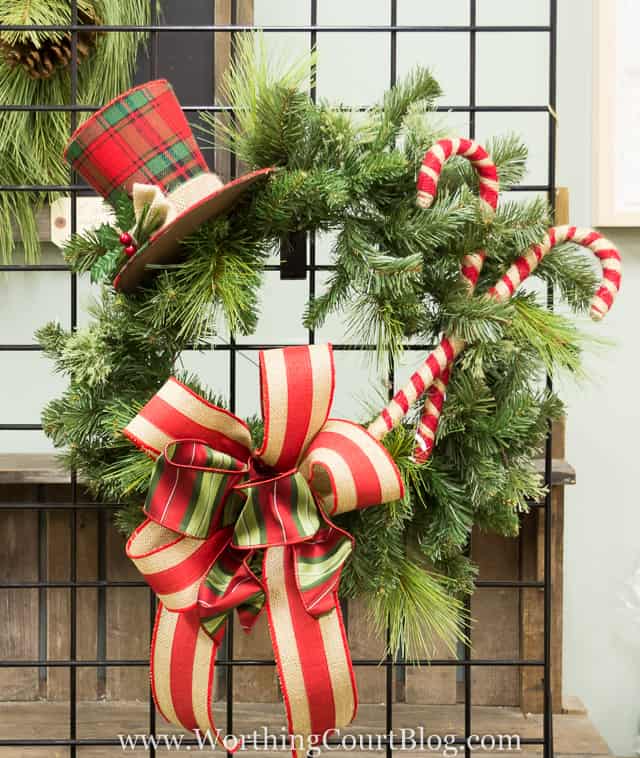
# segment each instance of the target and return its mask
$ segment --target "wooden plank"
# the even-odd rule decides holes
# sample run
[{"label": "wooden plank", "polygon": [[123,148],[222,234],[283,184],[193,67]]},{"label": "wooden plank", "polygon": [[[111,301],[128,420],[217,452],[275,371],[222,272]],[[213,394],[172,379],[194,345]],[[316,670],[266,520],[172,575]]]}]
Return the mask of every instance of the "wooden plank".
[{"label": "wooden plank", "polygon": [[[225,99],[222,87],[223,80],[231,59],[231,34],[227,32],[219,32],[215,34],[214,47],[214,90],[213,97],[216,104],[221,105],[232,105]],[[218,145],[214,151],[215,170],[226,182],[231,178],[232,168],[230,151]],[[237,0],[237,15],[236,24],[241,25],[249,25],[253,23],[254,15],[254,0]],[[214,0],[215,20],[217,24],[228,25],[232,23],[231,10],[232,5],[231,0]],[[228,123],[228,115],[219,113],[222,122]],[[236,174],[242,173],[243,169],[242,164],[238,164],[236,168]]]},{"label": "wooden plank", "polygon": [[[382,660],[385,655],[385,641],[374,633],[367,609],[365,601],[358,599],[348,601],[347,626],[348,638],[352,660],[367,659]],[[383,667],[361,666],[355,666],[355,672],[360,703],[379,703],[384,702],[386,689],[386,671]]]},{"label": "wooden plank", "polygon": [[[107,640],[106,650],[108,659],[148,659],[150,638],[150,592],[147,588],[111,587],[107,590],[107,601],[106,628]],[[106,695],[109,700],[146,700],[149,695],[149,669],[145,666],[138,667],[111,667],[107,668]],[[109,581],[128,580],[140,580],[141,576],[133,564],[125,555],[125,539],[110,522],[107,532],[107,576]]]},{"label": "wooden plank", "polygon": [[[47,578],[51,581],[68,581],[71,575],[70,550],[71,520],[69,511],[52,511],[47,514]],[[69,659],[70,653],[70,589],[48,589],[47,598],[47,657],[53,660]],[[79,660],[93,660],[97,658],[97,588],[78,588],[76,592],[76,655]],[[97,513],[79,510],[76,515],[77,575],[79,581],[93,581],[97,579]],[[51,700],[66,700],[69,696],[69,670],[62,668],[50,668],[47,672],[47,698]],[[95,699],[98,694],[96,669],[80,667],[76,670],[78,699]],[[61,501],[68,500],[70,496],[68,488],[49,487],[46,494],[48,499]]]},{"label": "wooden plank", "polygon": [[[471,598],[471,615],[473,620],[472,637],[473,656],[485,659],[497,658],[501,659],[518,657],[520,650],[518,629],[520,612],[518,590],[510,588],[478,588]],[[474,529],[472,539],[472,558],[478,565],[480,579],[514,579],[518,577],[519,555],[519,543],[517,539],[512,539]],[[478,667],[472,669],[472,700],[474,704],[507,706],[519,704],[519,677],[517,668],[499,667]]]},{"label": "wooden plank", "polygon": [[[563,705],[562,668],[563,622],[562,618],[563,600],[564,503],[564,489],[553,485],[551,497],[552,534],[551,555],[552,609],[551,628],[552,650],[552,706],[555,713],[561,713]],[[523,658],[542,659],[544,652],[544,593],[543,589],[529,588],[522,590],[520,628],[520,639]],[[545,513],[543,509],[538,509],[523,517],[520,539],[522,556],[521,567],[521,579],[526,580],[544,581],[544,571]],[[522,668],[520,680],[520,698],[521,706],[525,712],[542,713],[544,703],[542,673],[540,669]],[[553,424],[552,437],[552,453],[554,457],[565,458],[565,421],[561,420]]]},{"label": "wooden plank", "polygon": [[[233,682],[233,697],[236,702],[277,702],[281,699],[276,668],[275,666],[243,667],[234,667]],[[234,620],[234,658],[241,659],[266,660],[274,660],[274,654],[267,622],[267,613],[263,611],[253,629],[248,633],[244,632],[237,621],[237,616]],[[221,688],[220,697],[226,694]],[[225,673],[220,669],[221,675]]]},{"label": "wooden plank", "polygon": [[[56,454],[36,453],[29,453],[25,454],[0,454],[0,484],[33,483],[68,484],[70,478],[69,474],[58,462]],[[576,475],[574,469],[563,457],[554,455],[552,473],[552,481],[554,485],[574,484]],[[544,458],[537,458],[534,464],[542,477],[544,474]]]},{"label": "wooden plank", "polygon": [[[51,737],[65,736],[68,720],[68,703],[6,703],[0,705],[0,739],[39,739],[44,733]],[[78,703],[78,720],[83,736],[146,733],[148,727],[147,704],[138,702],[108,703]],[[606,744],[586,715],[558,715],[554,720],[555,755],[580,758],[610,755]],[[437,706],[409,705],[401,703],[394,706],[394,729],[425,727],[425,735],[462,734],[464,719],[461,706]],[[542,716],[527,717],[517,708],[474,707],[472,711],[473,732],[479,735],[518,735],[522,738],[539,738],[542,733]],[[283,704],[244,704],[237,712],[242,719],[242,729],[234,729],[235,733],[250,734],[256,729],[261,736],[263,726],[268,725],[270,734],[282,737],[280,727],[285,725]],[[348,732],[352,734],[382,734],[384,730],[385,710],[383,705],[362,704],[357,719]],[[119,748],[87,747],[79,748],[79,756],[92,758],[121,755]],[[523,745],[521,750],[513,749],[518,758],[531,758],[542,755],[533,746]],[[33,754],[40,758],[68,755],[68,748],[58,754],[54,748],[46,747]],[[157,730],[158,734],[180,734],[184,732],[159,720]],[[270,758],[283,758],[287,751],[259,750],[254,754]],[[335,758],[353,758],[355,751],[337,751],[330,751]],[[10,748],[10,752],[0,753],[0,757],[17,758],[16,748]],[[20,758],[30,758],[32,753],[20,750]],[[427,752],[410,751],[415,755],[423,755]],[[157,751],[163,755],[175,754],[175,749],[169,753]],[[504,750],[497,755],[511,754]]]},{"label": "wooden plank", "polygon": [[[49,205],[45,205],[37,209],[34,206],[34,213],[38,238],[41,241],[51,241],[51,210]],[[14,221],[12,224],[12,233],[14,241],[20,242],[22,239],[17,225]]]},{"label": "wooden plank", "polygon": [[26,454],[0,454],[0,484],[60,483],[68,484],[70,479],[69,473],[64,470],[57,461],[57,456],[53,454],[39,453],[30,453]]},{"label": "wooden plank", "polygon": [[[405,680],[405,702],[413,704],[446,705],[454,705],[457,700],[457,688],[456,667],[434,666],[417,666],[406,669]],[[437,640],[431,658],[452,660],[454,656],[443,641]]]},{"label": "wooden plank", "polygon": [[[565,515],[565,494],[563,488],[553,487],[551,501],[552,509],[552,530],[551,563],[552,568],[551,631],[552,650],[551,671],[552,706],[554,713],[561,713],[563,706],[563,599],[564,577],[564,537]],[[563,432],[562,437],[564,447],[565,436]]]},{"label": "wooden plank", "polygon": [[[522,589],[521,624],[521,650],[523,658],[543,658],[543,591],[533,588]],[[520,537],[522,555],[521,566],[521,578],[526,581],[538,579],[538,515],[536,511],[525,515],[522,519]],[[537,668],[525,668],[521,671],[520,682],[520,705],[525,713],[538,713],[542,711],[543,701],[542,671]]]},{"label": "wooden plank", "polygon": [[[560,486],[573,485],[576,483],[576,471],[567,461],[562,458],[558,458],[554,457],[552,463],[551,482],[554,487]],[[543,458],[539,458],[534,461],[535,468],[539,472],[541,479],[544,479],[545,466],[545,462]]]},{"label": "wooden plank", "polygon": [[[0,613],[3,620],[3,631],[0,635],[0,659],[13,660],[38,659],[38,591],[34,589],[2,589],[0,593]],[[2,549],[0,553],[0,582],[36,581],[38,577],[38,518],[36,513],[17,510],[2,510],[0,514],[0,527],[3,537]],[[31,700],[39,697],[38,669],[2,668],[0,672],[0,700]],[[24,498],[25,488],[16,486],[3,486],[1,499],[5,502],[19,501]],[[26,489],[32,495],[31,488]]]}]

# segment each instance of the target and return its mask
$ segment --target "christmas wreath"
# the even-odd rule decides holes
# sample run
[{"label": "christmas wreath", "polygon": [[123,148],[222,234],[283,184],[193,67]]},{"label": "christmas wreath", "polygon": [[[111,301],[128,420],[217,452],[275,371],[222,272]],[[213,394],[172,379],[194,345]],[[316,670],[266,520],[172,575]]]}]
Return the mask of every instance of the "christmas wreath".
[{"label": "christmas wreath", "polygon": [[[341,595],[366,597],[379,629],[390,628],[390,650],[412,656],[429,654],[435,635],[453,643],[462,633],[462,596],[472,590],[474,566],[464,552],[473,525],[505,535],[517,535],[520,513],[544,494],[533,460],[546,435],[549,421],[563,413],[561,400],[544,386],[545,371],[565,370],[579,376],[583,337],[572,317],[550,312],[535,292],[519,292],[510,297],[483,297],[516,260],[521,272],[522,252],[546,239],[550,244],[536,260],[535,276],[554,287],[575,314],[587,310],[599,280],[593,268],[577,250],[569,233],[548,240],[549,210],[543,199],[503,202],[490,212],[478,193],[478,177],[470,161],[457,156],[451,140],[439,149],[438,191],[420,209],[415,202],[415,178],[426,151],[444,136],[431,107],[441,90],[428,71],[419,68],[385,94],[380,104],[356,118],[332,104],[312,101],[305,89],[315,58],[308,58],[285,72],[274,72],[252,37],[239,41],[237,58],[227,77],[227,93],[237,111],[232,123],[204,116],[201,133],[212,140],[222,135],[248,169],[276,166],[268,180],[251,186],[231,213],[205,223],[182,242],[182,261],[156,267],[155,276],[126,296],[110,284],[122,247],[121,234],[135,227],[133,204],[125,195],[114,200],[114,222],[72,238],[64,254],[74,270],[105,280],[87,326],[71,333],[52,323],[39,330],[38,341],[70,383],[64,393],[45,407],[42,424],[66,463],[98,499],[122,503],[116,522],[129,535],[140,523],[153,462],[121,435],[123,430],[172,374],[201,397],[223,407],[226,399],[213,396],[202,379],[180,371],[180,354],[187,349],[210,349],[221,320],[232,333],[250,334],[257,324],[262,273],[267,257],[295,232],[334,232],[333,268],[325,292],[309,303],[304,324],[318,327],[331,312],[342,314],[355,338],[376,345],[381,368],[412,338],[436,345],[442,333],[454,334],[438,372],[448,389],[445,406],[433,393],[423,419],[427,427],[436,407],[439,425],[429,456],[415,454],[415,431],[421,409],[409,413],[382,441],[401,473],[405,495],[386,506],[337,515],[335,523],[355,537],[356,548],[343,572]],[[526,148],[509,135],[486,145],[504,190],[524,176]],[[474,276],[460,277],[461,260],[477,251],[484,251]],[[256,447],[264,434],[260,418],[246,420]],[[450,376],[444,369],[465,343],[467,347]],[[422,173],[434,174],[433,164],[426,163]],[[470,279],[478,296],[469,297]]]}]

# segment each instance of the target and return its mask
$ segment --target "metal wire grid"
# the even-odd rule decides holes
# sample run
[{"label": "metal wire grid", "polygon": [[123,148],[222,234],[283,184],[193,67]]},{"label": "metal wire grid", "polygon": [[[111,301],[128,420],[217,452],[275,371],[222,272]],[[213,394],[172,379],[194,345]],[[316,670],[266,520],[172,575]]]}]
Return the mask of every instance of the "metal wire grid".
[{"label": "metal wire grid", "polygon": [[[157,78],[159,35],[165,32],[211,32],[215,43],[215,32],[230,32],[232,44],[237,31],[308,32],[312,48],[322,32],[389,34],[390,39],[389,84],[397,82],[398,33],[441,32],[469,34],[469,105],[439,106],[440,111],[469,113],[469,137],[475,138],[477,113],[548,113],[547,184],[519,185],[512,190],[546,192],[552,208],[555,202],[557,42],[557,0],[550,0],[547,25],[495,26],[477,24],[478,0],[469,0],[469,25],[398,25],[398,0],[389,0],[389,25],[318,26],[318,0],[309,0],[309,24],[305,26],[258,26],[238,24],[238,0],[231,0],[231,23],[194,26],[163,25],[159,23],[157,0],[150,0],[151,22],[148,26],[79,26],[78,21],[78,0],[71,0],[71,25],[39,28],[71,33],[72,50],[70,102],[66,104],[23,106],[0,104],[0,111],[62,111],[70,113],[71,131],[75,129],[79,112],[96,111],[101,105],[82,105],[77,103],[78,83],[77,37],[79,29],[105,32],[146,31],[150,35],[149,57],[151,78]],[[64,668],[69,670],[69,737],[65,739],[2,739],[0,747],[68,747],[70,757],[75,758],[79,746],[120,746],[119,739],[77,738],[77,672],[79,667],[96,668],[103,680],[108,667],[148,667],[148,659],[106,659],[106,590],[110,587],[147,587],[143,581],[107,580],[105,543],[108,517],[117,504],[88,502],[79,499],[76,473],[72,473],[70,502],[46,502],[39,494],[34,502],[10,503],[0,501],[0,510],[38,511],[41,528],[46,511],[69,511],[70,540],[69,553],[70,569],[68,581],[51,581],[46,578],[46,565],[39,566],[38,581],[0,583],[0,589],[38,589],[42,603],[48,589],[69,589],[70,608],[69,658],[65,660],[46,660],[46,615],[40,615],[41,640],[39,660],[0,660],[0,668]],[[549,86],[548,105],[477,105],[477,36],[489,32],[508,34],[535,32],[549,35],[548,74]],[[551,534],[552,530],[550,486],[552,469],[551,438],[549,431],[545,448],[545,480],[548,495],[533,507],[544,508],[544,581],[502,580],[476,580],[476,588],[536,588],[544,591],[544,651],[542,659],[473,659],[470,625],[467,630],[469,642],[464,645],[463,658],[419,661],[422,665],[462,667],[464,676],[464,735],[456,736],[454,744],[463,747],[466,758],[471,756],[472,704],[471,672],[473,667],[537,667],[543,671],[544,710],[542,738],[521,738],[522,745],[542,745],[544,758],[553,757],[553,734],[551,677]],[[98,660],[78,660],[77,590],[94,587],[98,594]],[[98,581],[78,580],[77,519],[79,510],[98,510]],[[225,671],[227,733],[233,734],[233,673],[236,666],[274,666],[274,661],[233,658],[233,618],[218,665]],[[78,326],[78,277],[64,264],[9,264],[0,266],[3,272],[30,272],[69,271],[70,283],[69,313],[72,330]],[[71,171],[69,185],[22,185],[0,184],[0,191],[61,191],[71,194],[71,232],[77,229],[77,197],[89,191]],[[257,350],[274,345],[237,344],[232,334],[229,343],[214,347],[229,352],[229,407],[234,412],[237,398],[237,354],[242,350]],[[386,673],[385,728],[389,736],[394,726],[394,673],[412,664],[387,657],[383,663]],[[295,266],[307,275],[309,298],[315,297],[317,274],[333,267],[316,264],[316,238],[309,236],[307,261],[297,260]],[[209,104],[183,107],[186,112],[233,112],[232,107]],[[39,344],[0,344],[0,351],[17,352],[40,351]],[[0,431],[42,430],[41,424],[0,423]],[[156,711],[150,694],[147,732],[156,734]],[[334,344],[334,350],[374,350],[374,345]],[[149,591],[149,622],[152,627],[156,608],[155,596]],[[354,666],[380,666],[379,659],[355,659]],[[32,30],[32,25],[5,26],[6,31]],[[388,758],[395,752],[388,736],[384,743]],[[550,286],[547,291],[548,307],[553,308],[553,292]],[[315,341],[314,330],[307,331],[309,344]],[[390,366],[390,387],[393,392],[394,368]],[[183,746],[195,746],[195,740],[184,740]],[[147,751],[152,758],[157,754],[154,746]],[[231,170],[235,173],[235,158],[231,157]],[[425,346],[413,345],[408,348],[422,350]],[[279,266],[268,266],[267,270],[280,270]],[[310,96],[317,97],[314,85]],[[258,742],[252,746],[265,748]]]}]

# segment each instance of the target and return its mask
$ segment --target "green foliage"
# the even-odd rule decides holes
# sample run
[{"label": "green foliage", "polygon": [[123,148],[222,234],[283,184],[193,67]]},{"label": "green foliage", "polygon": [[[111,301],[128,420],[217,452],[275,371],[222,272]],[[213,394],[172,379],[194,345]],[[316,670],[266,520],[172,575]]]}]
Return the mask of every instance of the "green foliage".
[{"label": "green foliage", "polygon": [[[4,0],[0,12],[0,26],[13,25],[32,25],[36,27],[70,24],[72,20],[71,5],[68,0]],[[11,45],[28,41],[39,47],[44,42],[50,40],[59,41],[65,33],[58,31],[51,32],[36,29],[27,31],[5,31],[1,33],[2,40]],[[78,13],[84,13],[90,16],[95,12],[95,4],[87,0],[77,0]]]},{"label": "green foliage", "polygon": [[[69,113],[51,111],[28,112],[22,111],[5,111],[0,114],[0,172],[6,184],[29,185],[67,185],[71,171],[61,155],[70,134],[71,120]],[[95,50],[78,68],[78,103],[92,106],[108,101],[131,85],[137,54],[145,34],[127,32],[115,34],[102,34],[97,37]],[[0,244],[3,260],[8,261],[13,256],[14,245],[11,222],[15,220],[24,248],[26,261],[35,261],[40,256],[34,209],[59,197],[58,192],[26,192],[0,193]],[[71,82],[69,70],[60,68],[50,79],[31,79],[21,67],[12,68],[0,57],[0,103],[4,105],[65,105],[71,100]],[[4,0],[0,5],[0,24],[65,25],[71,22],[70,3],[66,0]],[[149,23],[149,0],[79,0],[78,11],[89,11],[103,23],[109,25]],[[37,44],[50,34],[53,39],[57,33],[41,32],[4,32],[0,30],[0,41],[12,43],[29,39]],[[90,113],[78,113],[79,122],[88,117]]]},{"label": "green foliage", "polygon": [[[473,526],[510,536],[517,534],[520,513],[544,494],[533,462],[544,441],[549,421],[563,413],[559,399],[544,389],[544,371],[565,370],[579,376],[583,339],[570,317],[548,312],[536,294],[521,294],[503,305],[482,297],[527,245],[540,241],[550,221],[544,201],[504,202],[490,219],[477,201],[477,178],[463,158],[447,162],[434,206],[425,212],[415,207],[415,177],[424,152],[442,133],[430,108],[439,88],[427,71],[418,69],[385,96],[379,105],[355,117],[322,101],[316,105],[303,89],[310,80],[315,58],[305,58],[281,74],[270,65],[258,40],[240,38],[237,61],[229,76],[226,89],[237,114],[235,121],[206,115],[202,129],[212,138],[220,134],[250,168],[273,164],[278,170],[247,193],[232,214],[206,223],[185,241],[182,262],[166,267],[133,295],[124,297],[105,284],[88,327],[72,334],[55,325],[45,326],[37,335],[58,370],[70,379],[68,389],[44,410],[44,428],[97,497],[124,504],[117,519],[126,532],[139,522],[150,470],[149,460],[122,437],[121,430],[178,365],[186,346],[205,347],[221,321],[233,332],[251,333],[258,321],[261,269],[282,238],[296,231],[333,232],[333,265],[323,292],[307,306],[305,324],[319,327],[331,313],[340,315],[354,338],[376,344],[381,374],[409,339],[433,345],[446,330],[470,342],[454,368],[432,458],[422,466],[413,459],[415,425],[420,408],[384,441],[400,469],[407,491],[402,501],[341,516],[338,522],[355,536],[357,547],[343,574],[342,593],[367,598],[377,627],[389,625],[391,653],[415,657],[429,655],[433,638],[441,636],[451,645],[463,637],[462,597],[471,591],[475,569],[465,552]],[[562,246],[546,256],[536,275],[556,287],[572,310],[582,311],[594,293],[594,272],[572,246]],[[133,227],[129,200],[117,201],[116,222],[71,240],[65,254],[75,272],[92,271],[113,248],[119,230]],[[523,176],[526,148],[510,134],[489,144],[505,188]],[[458,273],[462,256],[480,248],[488,255],[474,298],[469,298]],[[261,423],[250,421],[256,442],[262,435]],[[185,377],[198,393],[203,391],[195,377]]]},{"label": "green foliage", "polygon": [[395,657],[401,656],[409,661],[427,657],[436,658],[436,642],[440,639],[445,643],[453,656],[457,655],[457,642],[466,640],[462,625],[466,617],[463,601],[450,595],[446,580],[423,565],[414,563],[409,557],[403,556],[400,567],[398,583],[394,586],[384,588],[369,600],[374,629],[380,638],[384,638],[388,631],[388,652]]}]

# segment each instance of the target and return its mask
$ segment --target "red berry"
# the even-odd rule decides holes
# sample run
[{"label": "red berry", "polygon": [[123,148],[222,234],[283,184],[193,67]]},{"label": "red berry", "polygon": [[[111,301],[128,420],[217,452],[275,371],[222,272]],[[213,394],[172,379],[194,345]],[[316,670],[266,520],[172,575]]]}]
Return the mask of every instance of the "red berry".
[{"label": "red berry", "polygon": [[122,245],[126,246],[130,246],[132,243],[132,236],[127,232],[123,232],[120,236],[120,241]]},{"label": "red berry", "polygon": [[137,247],[134,245],[129,245],[125,247],[124,251],[127,257],[132,257],[137,251]]}]

